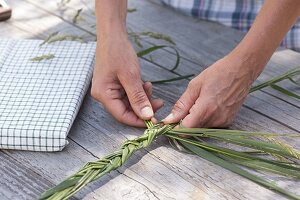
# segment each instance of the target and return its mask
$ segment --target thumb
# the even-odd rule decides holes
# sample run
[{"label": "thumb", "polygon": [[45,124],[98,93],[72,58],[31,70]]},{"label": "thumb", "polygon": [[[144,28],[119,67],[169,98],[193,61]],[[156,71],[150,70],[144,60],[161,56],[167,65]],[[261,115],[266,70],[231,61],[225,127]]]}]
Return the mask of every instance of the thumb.
[{"label": "thumb", "polygon": [[154,116],[153,110],[150,102],[143,87],[143,84],[139,76],[136,76],[136,78],[132,77],[128,78],[121,78],[120,76],[120,81],[127,95],[131,106],[134,112],[143,120],[150,119]]},{"label": "thumb", "polygon": [[194,105],[200,93],[197,88],[201,88],[198,86],[199,87],[195,87],[193,83],[191,81],[186,90],[175,104],[171,112],[163,121],[166,124],[172,123],[176,123],[180,121],[182,119],[189,114],[189,112],[190,108]]}]

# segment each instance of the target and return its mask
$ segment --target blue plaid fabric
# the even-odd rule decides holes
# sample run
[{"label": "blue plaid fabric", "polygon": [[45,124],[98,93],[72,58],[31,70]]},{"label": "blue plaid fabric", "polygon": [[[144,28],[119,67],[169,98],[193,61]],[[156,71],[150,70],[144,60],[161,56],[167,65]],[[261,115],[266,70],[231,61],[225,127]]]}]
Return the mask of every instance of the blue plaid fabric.
[{"label": "blue plaid fabric", "polygon": [[[254,20],[261,8],[265,0],[162,0],[163,3],[183,13],[200,19],[213,21],[218,22],[222,24],[245,32],[249,30]],[[300,17],[295,24],[286,35],[281,44],[281,46],[298,51],[300,52]]]}]

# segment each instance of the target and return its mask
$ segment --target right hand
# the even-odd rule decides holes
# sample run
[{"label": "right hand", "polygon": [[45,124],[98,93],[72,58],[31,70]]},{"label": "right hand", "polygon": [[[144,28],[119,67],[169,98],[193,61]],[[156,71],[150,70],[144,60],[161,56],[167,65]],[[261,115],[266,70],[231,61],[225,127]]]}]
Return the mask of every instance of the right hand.
[{"label": "right hand", "polygon": [[141,79],[139,62],[136,54],[127,36],[121,36],[119,37],[107,38],[98,42],[96,52],[96,61],[93,76],[91,93],[94,98],[102,103],[107,110],[120,122],[129,125],[139,127],[145,127],[144,120],[153,119],[154,112],[163,106],[163,101],[160,99],[151,100],[152,88],[152,83],[144,83]]}]

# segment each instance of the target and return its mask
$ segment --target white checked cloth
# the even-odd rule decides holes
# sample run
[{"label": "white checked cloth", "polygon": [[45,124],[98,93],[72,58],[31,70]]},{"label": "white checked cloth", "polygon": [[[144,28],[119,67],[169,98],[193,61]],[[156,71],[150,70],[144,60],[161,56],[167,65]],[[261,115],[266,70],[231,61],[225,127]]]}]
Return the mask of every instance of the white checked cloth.
[{"label": "white checked cloth", "polygon": [[[89,86],[92,74],[95,49],[95,43],[62,42],[58,42],[41,46],[42,41],[38,40],[22,40],[0,39],[0,148],[5,149],[31,150],[34,151],[60,151],[68,144],[67,139],[67,135],[77,114],[86,92]],[[33,57],[54,54],[53,59],[38,61],[31,61]]]}]

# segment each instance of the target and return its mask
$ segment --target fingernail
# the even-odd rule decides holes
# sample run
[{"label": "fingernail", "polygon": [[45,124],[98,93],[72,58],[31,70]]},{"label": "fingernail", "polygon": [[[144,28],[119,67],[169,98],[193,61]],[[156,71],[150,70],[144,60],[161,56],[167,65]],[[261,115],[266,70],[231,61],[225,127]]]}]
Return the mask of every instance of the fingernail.
[{"label": "fingernail", "polygon": [[143,118],[151,118],[154,114],[152,109],[148,106],[145,107],[141,109],[141,114]]},{"label": "fingernail", "polygon": [[161,121],[166,122],[164,121],[168,122],[170,121],[173,120],[174,116],[171,112],[166,118]]}]

